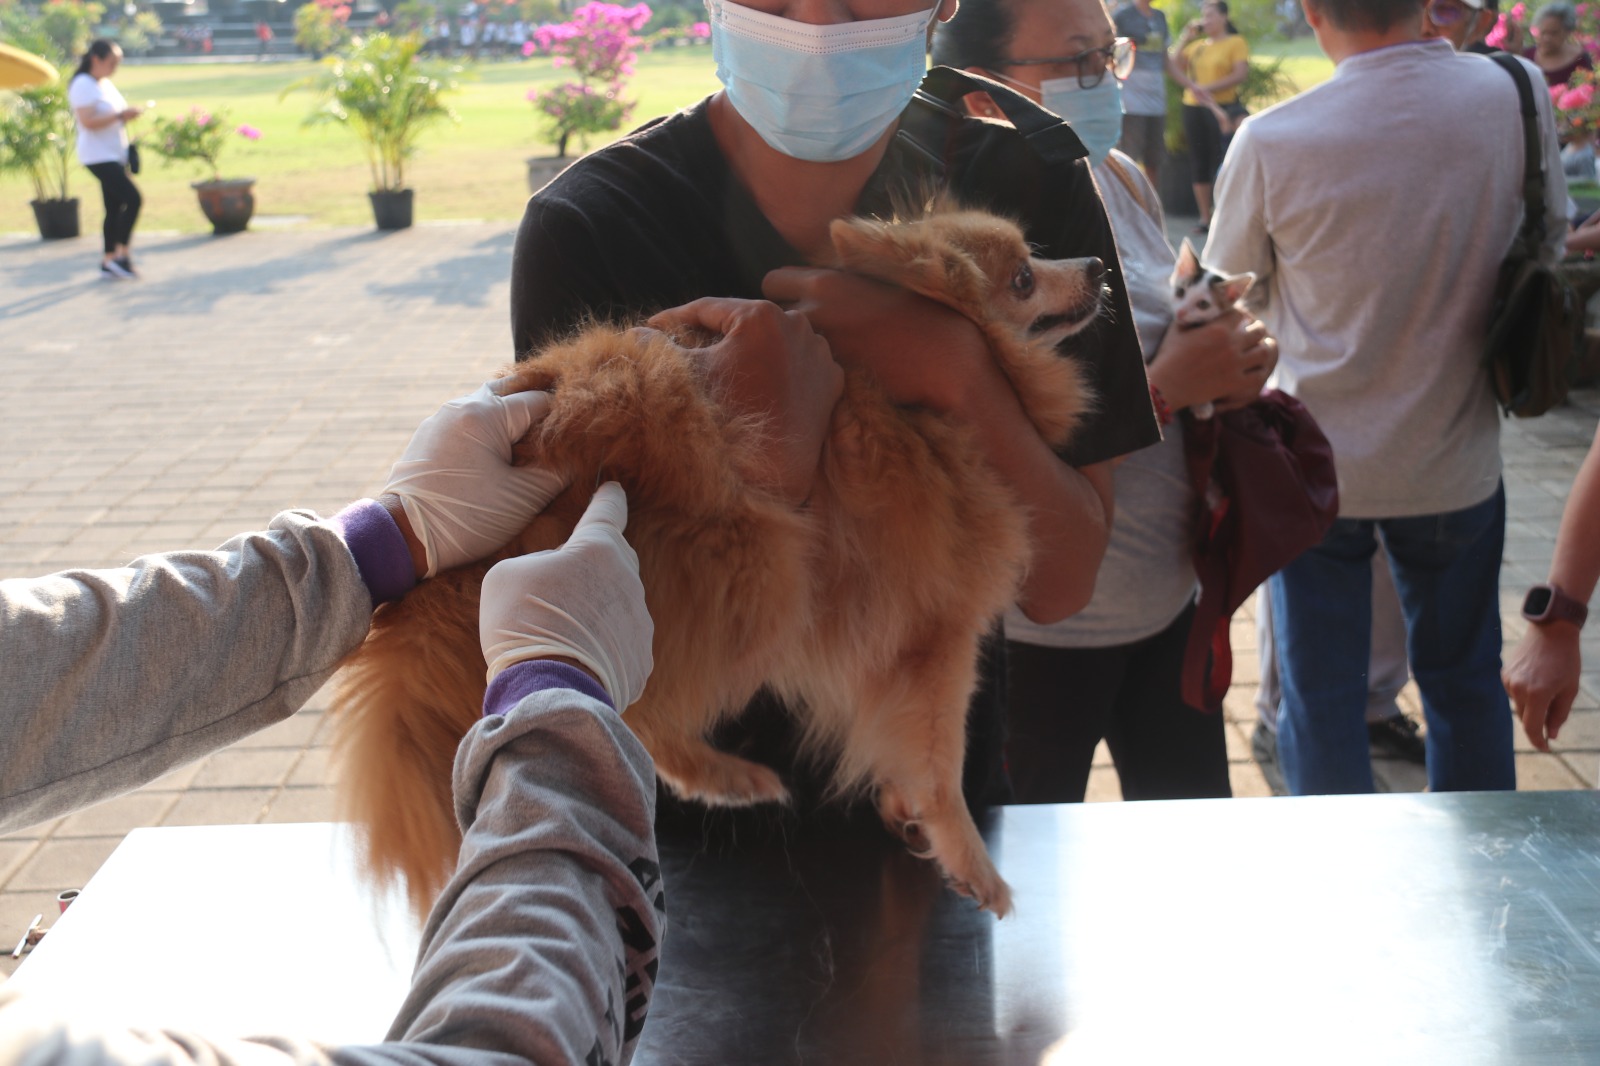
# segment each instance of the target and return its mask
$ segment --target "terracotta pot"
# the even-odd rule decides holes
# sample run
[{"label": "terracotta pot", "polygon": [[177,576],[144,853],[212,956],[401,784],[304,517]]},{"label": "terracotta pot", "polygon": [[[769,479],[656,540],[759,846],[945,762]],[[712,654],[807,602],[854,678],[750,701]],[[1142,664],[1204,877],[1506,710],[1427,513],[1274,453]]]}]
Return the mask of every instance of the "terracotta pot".
[{"label": "terracotta pot", "polygon": [[397,230],[411,227],[413,220],[413,198],[414,190],[410,189],[371,191],[369,196],[377,228],[381,230]]},{"label": "terracotta pot", "polygon": [[42,240],[77,238],[80,234],[79,202],[76,197],[63,200],[36,200],[30,201]]},{"label": "terracotta pot", "polygon": [[241,178],[192,183],[191,187],[196,191],[202,211],[212,224],[214,236],[245,231],[255,206],[253,195],[254,178]]}]

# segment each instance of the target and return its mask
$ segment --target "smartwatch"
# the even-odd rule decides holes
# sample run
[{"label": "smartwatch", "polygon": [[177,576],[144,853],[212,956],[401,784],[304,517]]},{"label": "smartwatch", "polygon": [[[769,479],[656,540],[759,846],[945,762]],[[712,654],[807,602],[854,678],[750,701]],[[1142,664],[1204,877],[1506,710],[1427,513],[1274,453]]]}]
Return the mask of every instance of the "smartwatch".
[{"label": "smartwatch", "polygon": [[1577,628],[1582,628],[1588,613],[1587,605],[1567,595],[1557,586],[1547,584],[1533,585],[1526,595],[1521,612],[1524,618],[1532,623],[1542,625],[1559,620],[1570,622]]}]

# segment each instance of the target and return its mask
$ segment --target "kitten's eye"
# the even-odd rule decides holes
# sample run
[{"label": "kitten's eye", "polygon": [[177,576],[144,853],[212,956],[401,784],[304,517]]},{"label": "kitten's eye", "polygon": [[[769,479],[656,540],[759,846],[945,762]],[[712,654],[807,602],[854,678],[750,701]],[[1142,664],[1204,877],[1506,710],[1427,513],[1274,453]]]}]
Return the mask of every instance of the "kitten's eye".
[{"label": "kitten's eye", "polygon": [[1197,303],[1197,308],[1200,310],[1209,310],[1212,305],[1211,300],[1203,299]]},{"label": "kitten's eye", "polygon": [[1027,263],[1023,263],[1018,269],[1011,280],[1011,289],[1017,297],[1026,299],[1034,293],[1035,281],[1031,266]]},{"label": "kitten's eye", "polygon": [[1187,288],[1184,284],[1180,284],[1175,287],[1174,294],[1176,298],[1182,298],[1185,294]]}]

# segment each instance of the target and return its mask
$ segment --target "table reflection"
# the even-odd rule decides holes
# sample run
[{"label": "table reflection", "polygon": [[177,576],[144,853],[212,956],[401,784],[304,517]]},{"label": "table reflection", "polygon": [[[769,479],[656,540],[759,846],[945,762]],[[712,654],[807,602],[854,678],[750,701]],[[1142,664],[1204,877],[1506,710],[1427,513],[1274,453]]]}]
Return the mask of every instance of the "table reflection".
[{"label": "table reflection", "polygon": [[765,837],[735,845],[662,840],[670,922],[656,999],[636,1062],[644,1066],[705,1063],[936,1064],[1135,1062],[1600,1062],[1600,798],[1593,792],[1342,797],[1005,808],[983,828],[998,863],[1014,890],[1017,913],[1000,923],[944,889],[934,867],[911,857],[872,826]]}]

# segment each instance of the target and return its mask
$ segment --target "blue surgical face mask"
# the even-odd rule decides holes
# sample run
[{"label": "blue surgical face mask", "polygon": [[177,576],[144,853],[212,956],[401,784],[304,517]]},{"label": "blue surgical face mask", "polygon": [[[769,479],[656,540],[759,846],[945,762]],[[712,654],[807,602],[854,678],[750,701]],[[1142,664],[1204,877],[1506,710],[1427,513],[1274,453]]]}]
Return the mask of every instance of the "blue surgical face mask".
[{"label": "blue surgical face mask", "polygon": [[1087,89],[1081,88],[1076,78],[1053,79],[1040,82],[1041,104],[1068,122],[1088,151],[1091,165],[1098,165],[1118,142],[1122,131],[1122,107],[1121,82],[1108,72],[1098,85]]},{"label": "blue surgical face mask", "polygon": [[925,72],[927,31],[937,9],[890,18],[829,25],[812,25],[760,12],[723,0],[708,0],[716,72],[734,108],[772,148],[789,156],[808,161],[835,162],[861,154],[889,128],[909,102]]}]

